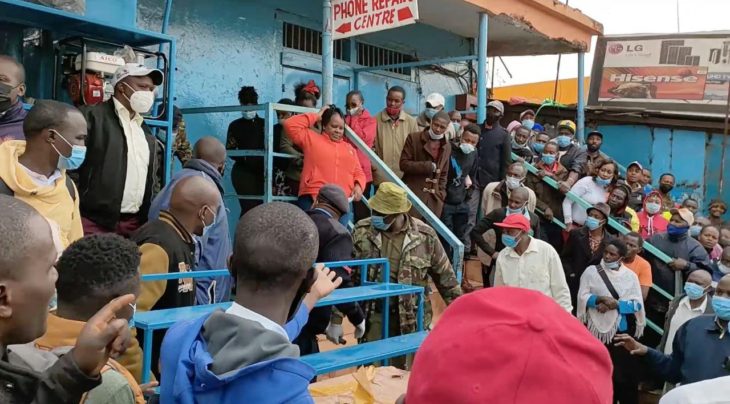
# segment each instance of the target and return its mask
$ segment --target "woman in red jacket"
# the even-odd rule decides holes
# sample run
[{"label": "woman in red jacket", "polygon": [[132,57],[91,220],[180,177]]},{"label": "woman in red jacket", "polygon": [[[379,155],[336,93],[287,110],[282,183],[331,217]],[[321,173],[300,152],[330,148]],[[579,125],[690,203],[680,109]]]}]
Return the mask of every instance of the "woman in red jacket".
[{"label": "woman in red jacket", "polygon": [[[376,119],[364,108],[364,99],[360,91],[355,90],[348,93],[346,98],[347,114],[344,121],[360,139],[365,143],[368,148],[373,148],[376,135],[377,125]],[[360,150],[347,138],[347,142],[351,144],[356,151],[360,164],[366,179],[366,183],[363,190],[368,198],[372,180],[372,172],[371,163],[367,156]],[[370,216],[369,210],[363,202],[354,203],[354,211],[355,221]]]},{"label": "woman in red jacket", "polygon": [[[319,113],[307,113],[291,117],[283,123],[286,135],[304,152],[304,164],[300,182],[298,206],[307,211],[311,206],[314,198],[318,193],[320,188],[326,184],[338,184],[352,200],[360,201],[366,181],[364,174],[354,148],[344,140],[344,120],[342,112],[334,106],[330,106],[322,108]],[[352,211],[340,218],[340,222],[346,225],[352,217]],[[317,132],[311,129],[317,122],[321,122],[322,132]]]}]

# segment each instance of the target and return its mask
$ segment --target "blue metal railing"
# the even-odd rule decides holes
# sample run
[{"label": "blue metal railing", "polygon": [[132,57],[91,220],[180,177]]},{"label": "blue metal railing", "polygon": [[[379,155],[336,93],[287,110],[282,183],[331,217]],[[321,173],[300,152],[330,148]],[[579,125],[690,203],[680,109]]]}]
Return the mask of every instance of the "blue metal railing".
[{"label": "blue metal railing", "polygon": [[[275,111],[284,111],[298,113],[319,112],[317,109],[274,103],[268,103],[251,106],[227,106],[188,108],[182,109],[183,114],[199,114],[246,111],[265,111],[265,150],[228,150],[228,156],[261,156],[265,157],[264,178],[264,195],[235,195],[239,199],[255,199],[270,202],[274,200],[291,200],[296,198],[272,195],[273,183],[273,157],[296,158],[295,156],[281,153],[274,153],[273,136],[273,126]],[[428,224],[444,238],[452,249],[452,265],[459,282],[461,283],[464,247],[461,242],[441,221],[403,182],[350,128],[346,127],[345,134],[354,146],[364,153],[375,167],[383,172],[388,180],[398,185],[407,191],[409,199]]]}]

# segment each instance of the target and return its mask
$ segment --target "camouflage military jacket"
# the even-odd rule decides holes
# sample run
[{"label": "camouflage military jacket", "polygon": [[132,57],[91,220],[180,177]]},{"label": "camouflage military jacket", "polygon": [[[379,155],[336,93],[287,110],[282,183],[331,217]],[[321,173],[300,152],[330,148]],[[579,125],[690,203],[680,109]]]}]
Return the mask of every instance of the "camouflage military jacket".
[{"label": "camouflage military jacket", "polygon": [[[396,275],[397,283],[422,286],[429,292],[429,277],[432,279],[444,300],[448,304],[461,295],[462,291],[447,256],[435,231],[419,219],[409,217],[408,227],[403,243],[400,259],[400,268]],[[372,227],[370,218],[359,221],[353,232],[353,240],[356,259],[379,258],[388,258],[381,256],[382,246],[382,233]],[[405,334],[417,331],[417,296],[406,295],[398,297],[398,310],[401,333]],[[382,281],[382,265],[374,265],[369,268],[368,281]],[[424,309],[424,327],[430,327],[432,315],[431,305],[427,294]],[[370,304],[367,308],[368,320],[372,317],[375,304]],[[352,279],[360,279],[359,274],[353,274]],[[398,270],[392,267],[392,271]]]}]

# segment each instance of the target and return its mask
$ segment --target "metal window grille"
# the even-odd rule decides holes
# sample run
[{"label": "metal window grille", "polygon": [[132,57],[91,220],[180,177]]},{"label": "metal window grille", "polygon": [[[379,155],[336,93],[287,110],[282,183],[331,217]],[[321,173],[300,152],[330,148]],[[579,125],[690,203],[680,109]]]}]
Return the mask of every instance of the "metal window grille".
[{"label": "metal window grille", "polygon": [[[322,40],[322,34],[320,31],[293,24],[284,22],[283,31],[283,45],[284,47],[318,55],[322,55],[322,50],[321,46]],[[334,58],[340,60],[345,60],[345,50],[349,43],[347,39],[334,40]]]},{"label": "metal window grille", "polygon": [[[369,67],[409,62],[417,60],[413,56],[388,49],[368,44],[358,43],[358,54],[357,63]],[[387,71],[399,74],[407,75],[411,75],[411,68],[394,68],[385,70]]]}]

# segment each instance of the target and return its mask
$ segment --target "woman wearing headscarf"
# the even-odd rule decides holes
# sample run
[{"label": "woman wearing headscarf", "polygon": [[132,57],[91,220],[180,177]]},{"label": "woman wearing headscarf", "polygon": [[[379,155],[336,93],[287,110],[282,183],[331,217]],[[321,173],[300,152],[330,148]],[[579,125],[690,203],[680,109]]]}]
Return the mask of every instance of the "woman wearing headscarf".
[{"label": "woman wearing headscarf", "polygon": [[637,339],[643,335],[646,320],[641,289],[638,278],[635,273],[621,263],[628,252],[623,240],[611,239],[606,245],[601,262],[597,265],[590,265],[581,276],[578,298],[577,316],[594,336],[606,345],[614,365],[613,379],[614,391],[613,403],[638,404],[638,387],[640,376],[638,359],[622,347],[618,347],[613,344],[613,338],[618,333],[633,335]]}]

